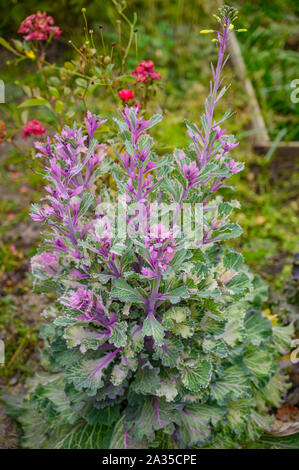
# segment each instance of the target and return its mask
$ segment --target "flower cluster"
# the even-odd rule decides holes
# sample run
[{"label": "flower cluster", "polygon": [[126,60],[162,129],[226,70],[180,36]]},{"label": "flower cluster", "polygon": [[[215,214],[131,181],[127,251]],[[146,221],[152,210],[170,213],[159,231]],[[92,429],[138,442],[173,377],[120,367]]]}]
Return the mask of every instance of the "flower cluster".
[{"label": "flower cluster", "polygon": [[156,167],[157,163],[155,157],[150,150],[151,141],[146,131],[153,126],[155,122],[159,122],[161,116],[157,115],[147,121],[143,116],[139,115],[139,107],[130,108],[126,106],[120,113],[121,117],[124,121],[131,135],[131,151],[126,150],[120,155],[122,163],[126,172],[127,177],[125,186],[127,202],[131,202],[139,204],[139,212],[143,214],[143,221],[139,218],[139,222],[134,226],[136,220],[134,217],[130,220],[128,216],[128,222],[137,229],[145,228],[147,224],[147,220],[150,215],[147,203],[151,193],[157,186],[158,182],[153,180],[151,172]]},{"label": "flower cluster", "polygon": [[[93,222],[84,223],[84,214],[92,200],[91,196],[84,200],[84,192],[88,190],[95,180],[96,176],[95,170],[106,154],[106,149],[104,145],[99,145],[94,136],[96,129],[105,122],[88,112],[85,121],[85,125],[88,135],[83,135],[82,129],[65,127],[60,134],[55,136],[55,144],[51,145],[49,137],[46,144],[36,143],[37,157],[46,159],[46,168],[47,178],[54,183],[54,187],[50,185],[45,187],[48,194],[45,198],[48,204],[32,206],[31,216],[33,220],[44,222],[55,229],[56,237],[48,241],[55,250],[67,253],[76,258],[80,258],[81,254],[78,248],[78,243],[92,226]],[[89,145],[86,144],[89,138]]]},{"label": "flower cluster", "polygon": [[6,127],[4,122],[2,121],[0,121],[0,144],[4,139],[6,131]]},{"label": "flower cluster", "polygon": [[[66,295],[62,296],[59,300],[61,304],[69,308],[80,311],[80,314],[76,318],[81,322],[91,322],[101,323],[105,328],[103,336],[105,340],[109,338],[113,332],[113,328],[117,328],[116,324],[117,318],[114,314],[108,319],[105,315],[105,311],[101,297],[94,295],[93,291],[84,286],[80,286],[75,290],[70,290]],[[95,338],[97,337],[97,333],[95,333]]]},{"label": "flower cluster", "polygon": [[177,245],[174,240],[173,231],[171,230],[166,230],[162,223],[153,226],[149,234],[145,235],[145,246],[149,251],[149,255],[148,262],[151,267],[146,267],[142,268],[142,273],[149,278],[158,278],[159,274],[159,271],[166,272],[169,262],[173,259],[175,252],[174,250]]},{"label": "flower cluster", "polygon": [[36,278],[43,278],[44,274],[47,277],[52,277],[57,275],[61,272],[59,261],[59,256],[57,252],[42,252],[42,253],[33,257],[31,262],[32,272]]},{"label": "flower cluster", "polygon": [[[223,86],[223,81],[221,75],[229,56],[225,56],[226,52],[227,44],[231,37],[232,33],[232,27],[227,27],[221,32],[217,32],[218,63],[216,68],[212,67],[212,75],[213,81],[211,82],[210,93],[205,103],[205,113],[201,119],[204,124],[203,128],[200,130],[197,125],[187,122],[188,134],[193,142],[191,147],[193,152],[197,154],[197,166],[194,162],[183,165],[183,175],[188,181],[189,186],[195,186],[198,173],[198,169],[202,170],[212,163],[213,160],[218,162],[222,167],[224,171],[217,175],[212,172],[208,173],[206,178],[199,184],[204,185],[209,184],[209,189],[203,202],[203,205],[207,205],[208,201],[216,191],[225,187],[225,181],[233,174],[240,172],[244,167],[243,163],[238,163],[229,157],[230,153],[238,144],[233,135],[226,134],[226,130],[221,128],[222,122],[231,114],[228,111],[219,121],[215,120],[214,114],[215,106],[227,90],[227,86]],[[214,30],[205,30],[203,31],[214,32]]]},{"label": "flower cluster", "polygon": [[89,312],[93,306],[93,295],[92,291],[85,288],[85,287],[81,286],[76,290],[71,290],[67,296],[62,297],[60,301],[62,305],[70,306],[73,309],[81,310],[85,312]]},{"label": "flower cluster", "polygon": [[226,163],[227,168],[233,172],[235,174],[241,172],[243,168],[242,164],[236,162],[235,160],[231,159]]},{"label": "flower cluster", "polygon": [[[134,85],[141,83],[152,84],[153,82],[162,78],[161,74],[155,70],[153,61],[149,60],[143,60],[138,64],[137,68],[133,71],[131,75],[137,78],[137,82],[134,83]],[[118,92],[118,96],[120,97],[123,103],[127,103],[130,101],[134,100],[135,96],[133,90],[129,89],[123,89]],[[135,106],[139,106],[137,103]]]},{"label": "flower cluster", "polygon": [[38,41],[47,40],[52,37],[57,38],[62,32],[60,28],[54,25],[54,20],[51,16],[47,16],[47,13],[38,11],[38,12],[34,14],[29,16],[22,22],[18,31],[21,34],[23,34],[24,39],[28,41],[31,40]]},{"label": "flower cluster", "polygon": [[137,83],[144,82],[151,82],[155,80],[159,80],[162,78],[161,74],[156,71],[154,67],[154,62],[150,60],[142,60],[138,65],[136,69],[132,72],[132,76],[137,78]]},{"label": "flower cluster", "polygon": [[33,135],[39,136],[47,132],[47,130],[45,126],[43,126],[41,122],[37,120],[31,120],[33,121],[29,121],[23,129],[23,138],[27,138],[28,136]]},{"label": "flower cluster", "polygon": [[194,187],[197,182],[197,181],[200,171],[197,165],[197,162],[193,161],[189,164],[189,165],[185,163],[183,165],[183,173],[184,177],[187,181],[188,185],[190,188]]},{"label": "flower cluster", "polygon": [[[94,232],[93,230],[95,240],[98,242],[98,252],[103,256],[105,260],[108,260],[111,254],[111,226],[108,217],[103,216],[96,220],[94,224]],[[114,256],[112,255],[112,261]]]}]

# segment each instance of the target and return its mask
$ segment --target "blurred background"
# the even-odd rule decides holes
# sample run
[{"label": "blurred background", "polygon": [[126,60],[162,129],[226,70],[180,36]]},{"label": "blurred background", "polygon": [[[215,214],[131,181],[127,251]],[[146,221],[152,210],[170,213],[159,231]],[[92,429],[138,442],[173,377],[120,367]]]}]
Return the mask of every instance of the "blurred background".
[{"label": "blurred background", "polygon": [[[122,88],[132,88],[131,73],[141,60],[152,60],[163,79],[152,89],[145,112],[163,111],[164,121],[153,131],[160,144],[159,152],[167,152],[188,143],[183,118],[199,122],[210,80],[210,62],[216,58],[216,49],[209,35],[201,35],[198,31],[216,26],[212,16],[220,5],[216,1],[190,0],[129,0],[125,3],[109,0],[62,0],[58,2],[30,0],[0,0],[2,14],[0,21],[0,79],[4,81],[6,89],[6,104],[0,104],[0,119],[5,125],[7,139],[0,137],[0,331],[6,329],[7,365],[4,373],[6,381],[13,385],[31,373],[36,360],[34,352],[38,343],[38,331],[39,315],[46,301],[31,293],[30,257],[34,254],[40,235],[40,227],[28,217],[30,203],[39,201],[43,194],[43,183],[38,171],[40,163],[33,159],[32,143],[35,139],[22,137],[22,127],[30,120],[39,119],[53,135],[58,121],[71,120],[83,116],[85,99],[91,110],[109,117],[121,104],[116,92],[119,88],[114,79],[115,91],[110,94],[101,88],[88,92],[81,100],[82,83],[76,79],[78,92],[68,107],[60,96],[62,87],[65,95],[64,75],[75,66],[73,62],[81,54],[76,50],[85,40],[87,30],[82,8],[86,8],[86,20],[88,29],[93,29],[97,54],[110,57],[108,73],[113,73],[110,64],[121,60],[132,34],[132,41],[120,79]],[[298,301],[298,258],[294,260],[298,247],[298,158],[286,154],[282,155],[274,149],[266,154],[255,154],[251,144],[252,134],[249,100],[241,80],[235,79],[219,108],[219,114],[229,107],[237,112],[225,125],[229,132],[234,133],[241,142],[234,152],[234,159],[245,161],[246,171],[233,176],[234,189],[227,189],[227,196],[239,199],[241,206],[234,217],[243,227],[243,235],[230,244],[242,252],[251,269],[262,277],[270,287],[271,296],[267,307],[272,315],[287,315],[288,305],[295,311]],[[291,82],[299,77],[299,3],[295,0],[236,1],[228,3],[239,9],[238,26],[249,30],[237,36],[245,63],[247,76],[252,82],[271,141],[299,141],[299,105],[291,101]],[[52,65],[52,70],[61,67],[48,87],[53,95],[50,106],[23,106],[23,102],[29,98],[43,96],[43,71],[37,70],[34,60],[17,60],[7,46],[11,39],[21,39],[18,31],[21,21],[38,10],[44,11],[53,16],[55,22],[62,30],[62,34],[49,45],[46,58]],[[230,63],[227,70],[227,82],[236,74]],[[127,20],[120,14],[117,4],[126,7],[123,11]],[[48,111],[55,101],[55,114]]]}]

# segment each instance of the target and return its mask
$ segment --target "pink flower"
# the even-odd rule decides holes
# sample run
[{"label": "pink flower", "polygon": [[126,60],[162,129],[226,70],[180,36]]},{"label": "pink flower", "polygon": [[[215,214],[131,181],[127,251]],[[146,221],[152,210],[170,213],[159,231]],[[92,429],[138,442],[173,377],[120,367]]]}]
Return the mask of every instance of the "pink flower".
[{"label": "pink flower", "polygon": [[51,16],[47,16],[46,12],[41,13],[40,11],[36,11],[38,12],[29,16],[22,22],[18,31],[20,33],[25,35],[22,37],[26,40],[34,40],[38,41],[42,40],[46,40],[50,37],[57,38],[62,32],[60,28],[54,25],[54,21]]},{"label": "pink flower", "polygon": [[236,147],[239,143],[234,140],[231,136],[224,135],[220,135],[222,136],[219,136],[219,141],[221,142],[223,149],[225,153],[230,151]]},{"label": "pink flower", "polygon": [[23,129],[23,138],[27,138],[28,136],[33,134],[34,135],[40,136],[41,135],[47,131],[46,127],[44,127],[40,121],[36,120],[31,120],[33,121],[29,121],[25,127]]},{"label": "pink flower", "polygon": [[26,186],[23,186],[19,187],[18,191],[22,194],[24,194],[28,192],[28,190]]},{"label": "pink flower", "polygon": [[173,259],[175,253],[174,248],[177,246],[175,242],[172,230],[166,231],[165,227],[160,223],[153,226],[151,231],[145,238],[145,245],[148,249],[150,254],[150,261],[151,267],[145,267],[141,269],[142,274],[149,278],[153,278],[157,276],[157,272],[159,269],[163,272],[166,272],[168,263]]},{"label": "pink flower", "polygon": [[129,89],[124,89],[118,92],[118,96],[125,102],[132,100],[135,96],[133,91]]},{"label": "pink flower", "polygon": [[89,138],[92,139],[97,128],[106,122],[108,120],[99,120],[98,116],[94,114],[93,114],[89,111],[87,111],[87,116],[84,120]]},{"label": "pink flower", "polygon": [[189,165],[185,164],[183,166],[183,173],[185,178],[188,182],[188,186],[192,187],[193,186],[195,185],[200,172],[198,167],[195,161],[192,161]]},{"label": "pink flower", "polygon": [[39,208],[35,211],[30,213],[29,214],[34,221],[39,222],[44,222],[49,214],[47,210],[48,209],[43,208]]},{"label": "pink flower", "polygon": [[228,169],[232,171],[232,173],[236,174],[241,171],[242,171],[243,168],[241,163],[241,165],[237,163],[237,162],[232,159],[230,161],[225,163],[225,164]]},{"label": "pink flower", "polygon": [[135,70],[130,74],[134,77],[137,77],[137,83],[142,82],[147,82],[155,80],[159,80],[162,78],[161,74],[157,72],[154,68],[154,64],[153,61],[149,60],[148,61],[144,60],[139,63],[139,64]]},{"label": "pink flower", "polygon": [[106,260],[109,258],[111,245],[111,226],[108,218],[107,217],[103,217],[101,218],[96,220],[94,226],[94,233],[96,241],[99,243],[98,251]]},{"label": "pink flower", "polygon": [[68,306],[69,306],[74,309],[90,311],[93,305],[93,294],[91,290],[86,289],[86,287],[82,286],[75,291],[76,290],[69,291],[67,295],[62,297],[60,300],[61,304]]},{"label": "pink flower", "polygon": [[155,274],[154,270],[152,270],[152,269],[148,267],[143,267],[141,271],[143,275],[150,279],[152,279],[156,277]]},{"label": "pink flower", "polygon": [[59,274],[61,270],[59,263],[59,256],[57,252],[52,253],[48,252],[44,252],[39,255],[34,256],[31,263],[32,269],[33,274],[38,278],[49,277],[54,276]]}]

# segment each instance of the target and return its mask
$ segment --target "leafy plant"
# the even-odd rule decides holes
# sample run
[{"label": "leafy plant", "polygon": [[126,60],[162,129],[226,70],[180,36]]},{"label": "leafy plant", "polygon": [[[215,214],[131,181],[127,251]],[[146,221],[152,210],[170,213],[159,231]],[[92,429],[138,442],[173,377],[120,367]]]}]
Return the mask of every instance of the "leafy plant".
[{"label": "leafy plant", "polygon": [[[29,393],[25,399],[8,402],[12,414],[20,416],[24,431],[24,445],[28,447],[72,448],[227,447],[253,444],[272,423],[269,408],[278,406],[287,386],[277,367],[279,356],[290,347],[291,326],[272,325],[261,313],[261,306],[267,295],[266,289],[258,277],[248,271],[240,254],[225,247],[222,242],[240,235],[241,228],[230,220],[230,214],[239,204],[235,201],[225,201],[222,193],[229,178],[244,167],[230,157],[230,153],[239,143],[219,125],[231,114],[229,110],[217,123],[214,116],[215,106],[227,89],[223,84],[222,72],[227,60],[226,49],[237,14],[235,8],[223,7],[216,18],[221,28],[215,33],[219,61],[212,68],[211,86],[201,121],[202,127],[186,121],[191,142],[188,148],[175,150],[173,155],[157,155],[149,130],[161,120],[160,114],[146,120],[136,107],[125,107],[115,119],[119,132],[117,141],[99,144],[96,137],[103,122],[89,111],[82,127],[65,127],[55,140],[36,144],[38,158],[45,158],[46,202],[32,207],[31,217],[44,224],[45,236],[39,252],[31,262],[38,292],[57,292],[57,302],[45,312],[50,320],[42,329],[42,338],[47,342],[42,361],[51,372],[38,375],[29,382]],[[106,172],[112,173],[118,192],[96,184],[98,177]],[[201,218],[189,219],[186,205],[202,214]],[[112,146],[119,163],[111,162],[108,155]],[[118,206],[118,226],[114,227],[116,202]]]}]

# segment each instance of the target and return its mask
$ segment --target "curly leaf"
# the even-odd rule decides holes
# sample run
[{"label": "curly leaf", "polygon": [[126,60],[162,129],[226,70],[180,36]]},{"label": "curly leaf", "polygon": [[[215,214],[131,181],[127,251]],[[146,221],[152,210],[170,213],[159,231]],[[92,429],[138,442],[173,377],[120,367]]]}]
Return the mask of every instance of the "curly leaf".
[{"label": "curly leaf", "polygon": [[176,366],[179,355],[183,348],[183,346],[180,340],[176,338],[172,337],[166,337],[164,343],[161,347],[156,346],[154,347],[155,351],[154,358],[157,359],[157,358],[161,359],[162,364],[166,367],[174,367]]},{"label": "curly leaf", "polygon": [[215,382],[211,384],[211,396],[221,405],[226,403],[229,398],[233,400],[237,400],[244,397],[249,397],[251,393],[251,388],[250,383],[246,374],[243,368],[236,366],[228,366],[221,377],[217,378]]},{"label": "curly leaf", "polygon": [[145,367],[138,370],[136,374],[135,379],[132,384],[132,388],[136,393],[147,394],[155,394],[156,390],[158,387],[160,381],[159,374],[159,368],[155,368],[151,369]]},{"label": "curly leaf", "polygon": [[211,405],[187,405],[179,414],[180,419],[179,434],[181,442],[181,447],[184,448],[192,446],[192,445],[207,442],[211,434],[211,429],[209,425],[211,422],[215,427],[221,419],[222,420],[226,412],[225,409]]},{"label": "curly leaf", "polygon": [[69,383],[73,383],[75,388],[80,391],[81,390],[86,389],[87,394],[92,396],[96,394],[98,389],[103,386],[104,371],[114,359],[118,351],[118,350],[112,352],[107,354],[99,359],[95,360],[84,360],[80,362],[75,364],[65,371],[66,378]]},{"label": "curly leaf", "polygon": [[133,439],[131,435],[130,431],[126,430],[124,425],[125,419],[125,415],[123,415],[114,426],[112,435],[109,447],[109,449],[138,449],[146,447],[144,442],[138,442]]},{"label": "curly leaf", "polygon": [[142,333],[143,337],[148,336],[152,336],[157,346],[162,346],[164,341],[163,342],[165,332],[164,328],[160,322],[156,320],[156,318],[152,315],[153,316],[148,315],[143,324]]},{"label": "curly leaf", "polygon": [[111,291],[111,296],[117,298],[121,301],[127,302],[142,303],[144,302],[143,298],[140,296],[138,292],[134,290],[134,288],[129,285],[125,280],[121,279],[116,279],[115,278],[113,287]]},{"label": "curly leaf", "polygon": [[107,338],[104,333],[98,332],[100,331],[91,330],[85,327],[76,325],[67,327],[63,336],[66,340],[68,348],[72,348],[80,345],[80,350],[83,355],[88,349],[96,350],[99,346],[105,342]]},{"label": "curly leaf", "polygon": [[245,326],[247,338],[253,345],[258,346],[263,342],[268,340],[272,335],[272,327],[271,323],[267,318],[262,316],[260,313],[256,313],[248,312],[245,318],[244,326]]},{"label": "curly leaf", "polygon": [[121,347],[125,347],[127,343],[127,337],[126,332],[128,324],[125,322],[116,322],[116,323],[112,325],[112,330],[111,334],[109,338],[109,342],[110,344],[114,344],[117,348]]},{"label": "curly leaf", "polygon": [[198,361],[194,364],[189,364],[185,365],[182,371],[182,377],[181,375],[182,382],[187,389],[193,392],[195,392],[207,387],[210,382],[212,374],[212,364],[208,361],[203,359]]},{"label": "curly leaf", "polygon": [[143,405],[132,414],[131,421],[133,425],[132,431],[132,435],[138,442],[146,438],[152,441],[155,435],[154,431],[161,429],[167,434],[172,434],[174,430],[174,425],[173,423],[175,414],[170,405],[164,403],[159,399],[155,397],[149,397],[144,401]]}]

